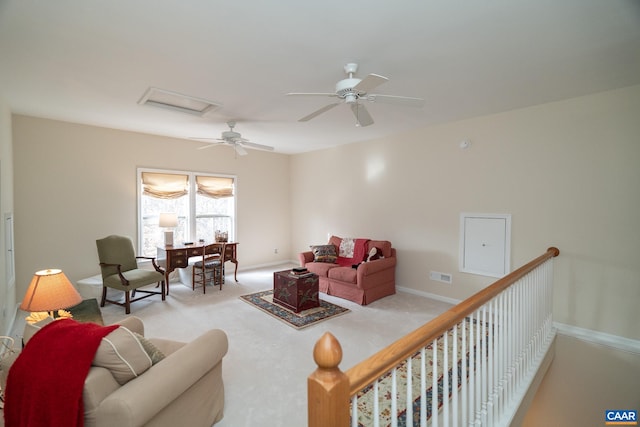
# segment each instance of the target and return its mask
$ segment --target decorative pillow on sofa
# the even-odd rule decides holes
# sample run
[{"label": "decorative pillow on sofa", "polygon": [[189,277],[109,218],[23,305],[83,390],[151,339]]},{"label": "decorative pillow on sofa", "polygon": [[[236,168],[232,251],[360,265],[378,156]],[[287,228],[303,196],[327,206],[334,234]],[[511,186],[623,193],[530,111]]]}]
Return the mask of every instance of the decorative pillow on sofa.
[{"label": "decorative pillow on sofa", "polygon": [[373,247],[369,252],[367,257],[365,261],[368,262],[383,258],[385,257],[382,254],[382,250],[376,247]]},{"label": "decorative pillow on sofa", "polygon": [[120,385],[124,384],[143,373],[152,366],[152,359],[146,351],[141,343],[132,331],[122,326],[120,326],[103,338],[93,360],[92,365],[105,368],[109,370]]},{"label": "decorative pillow on sofa", "polygon": [[134,332],[135,337],[139,340],[144,349],[152,360],[152,364],[155,365],[166,357],[164,353],[157,348],[151,341],[147,339],[143,336],[138,333]]},{"label": "decorative pillow on sofa", "polygon": [[316,245],[311,247],[314,257],[314,262],[336,263],[337,257],[336,247],[331,244],[326,245]]},{"label": "decorative pillow on sofa", "polygon": [[368,246],[369,250],[374,247],[375,247],[382,252],[381,253],[382,257],[387,258],[392,256],[392,246],[390,241],[385,241],[371,240],[368,242]]}]

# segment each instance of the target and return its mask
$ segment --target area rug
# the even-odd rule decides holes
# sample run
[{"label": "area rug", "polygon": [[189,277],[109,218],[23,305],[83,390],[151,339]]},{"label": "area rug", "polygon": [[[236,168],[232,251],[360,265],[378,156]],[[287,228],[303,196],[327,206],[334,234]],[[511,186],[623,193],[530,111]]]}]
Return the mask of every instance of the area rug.
[{"label": "area rug", "polygon": [[[462,359],[460,350],[462,338],[459,330],[458,332],[454,358],[454,351],[452,347],[453,333],[450,329],[448,333],[448,374],[449,394],[447,398],[451,398],[453,382],[453,360],[457,360],[455,368],[457,372],[457,389],[461,386],[463,378],[462,369],[463,359],[466,365],[466,376],[469,376],[469,351]],[[392,417],[391,399],[392,395],[392,374],[390,371],[378,380],[378,403],[379,417],[378,421],[380,426],[390,426]],[[397,426],[407,426],[407,406],[408,364],[406,360],[396,368]],[[420,426],[421,406],[421,390],[420,383],[421,361],[421,354],[418,353],[411,357],[411,377],[412,399],[410,407],[412,412],[413,426]],[[374,426],[374,403],[375,395],[374,386],[370,385],[357,394],[358,418],[358,427]],[[432,404],[433,392],[432,388],[433,374],[432,368],[433,362],[433,346],[431,343],[425,352],[426,375],[426,419],[430,419],[432,415]],[[438,407],[442,407],[444,384],[443,366],[444,348],[444,340],[442,335],[437,341],[437,371],[439,375],[437,382],[437,391]],[[465,330],[465,334],[468,338],[469,330],[469,318],[463,323]],[[477,360],[475,347],[473,348],[474,360]]]},{"label": "area rug", "polygon": [[296,329],[302,329],[320,322],[349,312],[350,310],[329,302],[321,300],[320,307],[313,308],[296,313],[273,302],[273,289],[240,296],[242,300],[270,315],[282,321],[288,325]]}]

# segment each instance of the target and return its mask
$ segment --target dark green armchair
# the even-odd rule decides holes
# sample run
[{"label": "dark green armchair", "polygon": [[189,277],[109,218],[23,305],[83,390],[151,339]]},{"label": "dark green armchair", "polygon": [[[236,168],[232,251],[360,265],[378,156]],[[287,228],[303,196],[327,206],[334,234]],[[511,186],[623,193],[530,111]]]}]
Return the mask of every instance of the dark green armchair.
[{"label": "dark green armchair", "polygon": [[[126,314],[130,314],[130,303],[156,295],[161,295],[163,302],[165,298],[165,280],[164,271],[158,266],[154,257],[148,257],[136,256],[131,239],[123,236],[112,235],[96,241],[103,282],[103,289],[101,301],[102,308],[107,302],[125,307]],[[119,289],[125,293],[125,301],[123,302],[107,299],[107,288]],[[138,268],[137,259],[150,259],[155,270]],[[160,287],[160,291],[140,288],[157,283]],[[136,292],[145,294],[135,299]]]}]

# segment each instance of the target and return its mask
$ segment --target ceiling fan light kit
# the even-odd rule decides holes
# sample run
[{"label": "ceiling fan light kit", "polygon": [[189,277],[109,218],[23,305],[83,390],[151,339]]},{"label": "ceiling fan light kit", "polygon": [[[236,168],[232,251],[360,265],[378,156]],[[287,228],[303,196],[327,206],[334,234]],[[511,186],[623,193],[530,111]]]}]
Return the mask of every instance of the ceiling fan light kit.
[{"label": "ceiling fan light kit", "polygon": [[356,119],[356,126],[368,126],[374,123],[373,119],[363,104],[358,101],[380,102],[391,103],[417,107],[421,107],[424,103],[424,99],[419,98],[391,95],[371,94],[368,92],[388,81],[388,78],[375,74],[369,74],[363,79],[355,78],[354,75],[357,71],[358,67],[357,63],[349,63],[344,66],[344,71],[349,77],[337,82],[334,93],[306,93],[296,92],[288,93],[287,96],[322,96],[338,98],[339,101],[327,105],[298,120],[302,122],[308,121],[316,117],[342,103],[350,105],[353,113]]}]

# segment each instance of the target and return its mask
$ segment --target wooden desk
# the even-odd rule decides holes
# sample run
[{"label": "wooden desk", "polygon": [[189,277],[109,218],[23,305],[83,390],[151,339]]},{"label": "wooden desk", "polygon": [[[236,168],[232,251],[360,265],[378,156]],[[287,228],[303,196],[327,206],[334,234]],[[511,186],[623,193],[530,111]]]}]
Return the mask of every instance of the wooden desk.
[{"label": "wooden desk", "polygon": [[[208,254],[220,252],[222,243],[197,243],[190,245],[178,244],[170,246],[157,246],[157,263],[165,269],[165,279],[167,295],[169,294],[169,274],[177,268],[187,268],[189,257],[202,256],[205,252]],[[237,283],[237,271],[238,267],[237,252],[237,248],[238,242],[227,242],[224,257],[224,262],[230,261],[235,264],[234,279]]]}]

